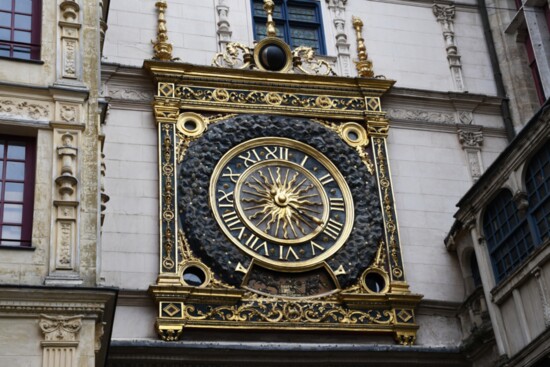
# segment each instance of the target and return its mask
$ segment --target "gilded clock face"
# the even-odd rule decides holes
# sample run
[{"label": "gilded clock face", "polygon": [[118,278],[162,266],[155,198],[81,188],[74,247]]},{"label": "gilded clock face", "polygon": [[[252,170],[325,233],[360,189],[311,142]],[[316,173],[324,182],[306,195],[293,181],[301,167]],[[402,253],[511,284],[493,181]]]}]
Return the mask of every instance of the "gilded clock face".
[{"label": "gilded clock face", "polygon": [[306,144],[295,140],[278,137],[263,137],[247,141],[236,146],[227,152],[217,164],[210,182],[210,205],[220,227],[233,244],[268,268],[288,270],[302,270],[315,266],[333,254],[344,244],[352,229],[354,216],[353,199],[345,179],[333,163],[325,156]]},{"label": "gilded clock face", "polygon": [[237,287],[243,286],[262,293],[307,296],[325,294],[331,290],[352,284],[370,263],[382,238],[382,218],[375,180],[353,147],[346,144],[335,131],[314,121],[292,117],[257,115],[239,115],[209,125],[202,135],[190,143],[178,167],[178,221],[193,253],[223,281]]}]

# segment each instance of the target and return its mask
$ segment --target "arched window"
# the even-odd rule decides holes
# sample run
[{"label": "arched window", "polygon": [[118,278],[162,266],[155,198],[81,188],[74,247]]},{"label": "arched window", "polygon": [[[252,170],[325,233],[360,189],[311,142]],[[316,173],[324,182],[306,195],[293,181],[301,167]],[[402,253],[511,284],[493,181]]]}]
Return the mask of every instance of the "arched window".
[{"label": "arched window", "polygon": [[484,217],[483,226],[485,236],[497,283],[513,271],[534,248],[534,244],[526,218],[520,218],[517,208],[513,200],[512,194],[507,190],[503,190],[498,195],[487,207]]},{"label": "arched window", "polygon": [[550,143],[546,143],[539,152],[537,152],[530,162],[526,172],[526,183],[529,205],[529,218],[532,222],[535,242],[542,243],[550,238]]}]

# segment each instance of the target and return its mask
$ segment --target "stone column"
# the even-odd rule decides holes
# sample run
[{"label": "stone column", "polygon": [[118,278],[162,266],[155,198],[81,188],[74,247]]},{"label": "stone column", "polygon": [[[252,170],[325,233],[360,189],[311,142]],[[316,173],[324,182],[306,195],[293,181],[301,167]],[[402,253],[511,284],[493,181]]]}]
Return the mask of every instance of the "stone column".
[{"label": "stone column", "polygon": [[445,42],[445,47],[452,77],[453,85],[455,91],[466,91],[466,88],[462,72],[461,63],[461,57],[458,52],[457,46],[455,42],[454,23],[455,9],[454,5],[447,6],[434,4],[432,8],[435,16],[442,28],[443,37]]},{"label": "stone column", "polygon": [[82,315],[74,316],[55,316],[41,315],[41,319],[39,323],[39,327],[44,334],[44,339],[41,343],[43,350],[43,360],[42,367],[72,367],[80,365],[78,362],[78,357],[76,352],[79,344],[79,332],[82,326]]},{"label": "stone column", "polygon": [[[486,300],[491,300],[492,296],[490,291],[496,284],[488,251],[485,240],[479,236],[475,223],[475,219],[465,225],[465,227],[469,229],[478,263],[481,278],[483,286],[484,295]],[[508,353],[510,350],[505,331],[502,315],[498,306],[491,302],[488,302],[487,307],[491,319],[498,351],[500,355]]]}]

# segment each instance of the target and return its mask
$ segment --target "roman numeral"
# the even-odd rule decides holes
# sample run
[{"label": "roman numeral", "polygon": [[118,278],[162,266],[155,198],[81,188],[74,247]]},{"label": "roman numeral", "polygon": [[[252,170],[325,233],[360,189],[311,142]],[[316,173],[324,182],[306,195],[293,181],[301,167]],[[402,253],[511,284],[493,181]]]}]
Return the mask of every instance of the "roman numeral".
[{"label": "roman numeral", "polygon": [[300,258],[298,255],[291,246],[288,246],[287,248],[286,255],[284,250],[285,246],[281,245],[279,245],[279,260],[288,260],[291,254],[293,258],[294,256],[294,260],[300,260]]},{"label": "roman numeral", "polygon": [[338,222],[331,218],[327,223],[324,233],[330,237],[334,240],[336,240],[342,230],[343,224]]},{"label": "roman numeral", "polygon": [[222,177],[229,177],[230,180],[234,183],[236,183],[240,175],[239,173],[233,173],[231,167],[227,166],[224,168],[226,169],[230,172],[228,173],[224,173],[223,172]]},{"label": "roman numeral", "polygon": [[[249,167],[249,165],[253,164],[261,160],[260,156],[259,156],[255,150],[256,149],[253,149],[250,151],[245,152],[247,153],[246,157],[243,155],[241,155],[237,156],[243,160],[246,167]],[[254,155],[255,156],[251,158],[252,155]]]},{"label": "roman numeral", "polygon": [[320,178],[319,179],[322,185],[325,185],[329,183],[334,181],[334,180],[330,174],[326,174],[326,175]]},{"label": "roman numeral", "polygon": [[[232,192],[227,193],[223,190],[218,190],[218,193],[220,193],[223,195],[218,198],[219,208],[233,207],[233,205],[234,201],[230,198],[232,197],[234,193]],[[225,200],[228,203],[220,203]]]},{"label": "roman numeral", "polygon": [[314,257],[316,254],[316,253],[315,249],[319,249],[320,251],[324,251],[325,249],[324,247],[318,244],[313,241],[310,242],[312,254]]},{"label": "roman numeral", "polygon": [[329,198],[331,210],[340,211],[345,211],[345,207],[343,198]]},{"label": "roman numeral", "polygon": [[307,155],[305,156],[304,157],[301,163],[299,164],[303,167],[304,167],[309,157]]},{"label": "roman numeral", "polygon": [[282,147],[273,147],[273,150],[268,147],[264,147],[264,148],[267,152],[265,159],[269,159],[271,156],[273,160],[274,159],[288,160],[289,150],[288,148]]},{"label": "roman numeral", "polygon": [[223,220],[229,229],[234,230],[239,229],[237,228],[232,228],[234,227],[241,223],[240,219],[236,213],[235,211],[231,211],[222,215]]}]

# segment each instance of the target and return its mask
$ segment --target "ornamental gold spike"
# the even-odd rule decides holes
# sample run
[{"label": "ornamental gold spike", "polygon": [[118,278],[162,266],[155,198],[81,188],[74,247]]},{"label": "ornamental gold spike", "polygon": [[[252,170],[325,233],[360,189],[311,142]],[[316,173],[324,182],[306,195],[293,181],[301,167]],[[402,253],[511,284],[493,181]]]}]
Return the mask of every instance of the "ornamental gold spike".
[{"label": "ornamental gold spike", "polygon": [[360,18],[353,16],[352,21],[353,26],[356,32],[357,43],[358,61],[355,61],[356,67],[358,74],[362,77],[373,77],[374,73],[372,67],[372,61],[368,60],[368,56],[364,40],[362,33],[363,23]]},{"label": "ornamental gold spike", "polygon": [[264,3],[263,8],[265,11],[267,15],[266,32],[267,37],[276,37],[276,32],[275,23],[273,20],[273,14],[275,3],[271,0],[264,0]]},{"label": "ornamental gold spike", "polygon": [[172,45],[167,42],[168,38],[166,24],[165,13],[167,6],[166,0],[160,0],[162,1],[157,1],[155,5],[158,10],[158,19],[157,38],[156,42],[153,42],[154,54],[154,59],[164,61],[173,61],[172,52]]}]

